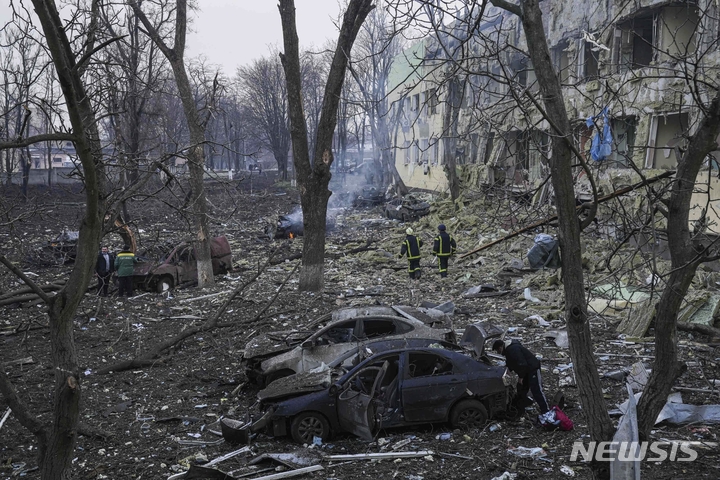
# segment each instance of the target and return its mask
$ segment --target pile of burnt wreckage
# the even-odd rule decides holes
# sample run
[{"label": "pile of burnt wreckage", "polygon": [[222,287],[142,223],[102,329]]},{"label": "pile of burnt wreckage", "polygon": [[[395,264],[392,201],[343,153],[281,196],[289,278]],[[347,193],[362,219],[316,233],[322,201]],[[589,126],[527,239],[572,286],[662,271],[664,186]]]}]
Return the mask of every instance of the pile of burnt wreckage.
[{"label": "pile of burnt wreckage", "polygon": [[230,443],[247,443],[252,435],[259,432],[276,437],[289,435],[300,444],[327,441],[333,434],[348,432],[370,441],[380,429],[422,424],[448,422],[455,428],[481,427],[491,418],[515,417],[525,406],[518,404],[513,383],[505,366],[494,366],[486,351],[486,342],[502,335],[503,331],[487,322],[476,323],[465,328],[458,342],[449,313],[455,307],[450,302],[433,308],[402,306],[375,306],[344,308],[317,318],[303,331],[270,332],[254,338],[244,347],[244,362],[248,377],[260,386],[255,404],[243,420],[224,418],[220,421],[224,438]]}]

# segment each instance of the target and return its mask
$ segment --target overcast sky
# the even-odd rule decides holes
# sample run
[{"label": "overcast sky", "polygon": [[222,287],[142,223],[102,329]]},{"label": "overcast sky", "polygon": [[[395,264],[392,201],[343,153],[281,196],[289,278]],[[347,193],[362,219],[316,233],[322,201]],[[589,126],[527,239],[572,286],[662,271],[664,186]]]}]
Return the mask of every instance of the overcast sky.
[{"label": "overcast sky", "polygon": [[[234,75],[237,66],[247,64],[253,59],[268,55],[268,45],[282,46],[282,32],[280,18],[276,0],[199,0],[198,4],[201,10],[196,15],[192,28],[194,32],[189,35],[187,43],[189,56],[194,57],[201,54],[205,56],[211,64],[221,64],[226,75]],[[319,48],[324,44],[326,39],[337,39],[337,31],[333,20],[338,17],[340,8],[337,0],[296,0],[296,20],[301,46],[306,47],[313,45]]]},{"label": "overcast sky", "polygon": [[[221,65],[225,73],[230,76],[234,75],[237,66],[249,63],[253,59],[268,55],[268,45],[282,46],[282,32],[279,13],[276,0],[197,0],[201,11],[195,12],[187,42],[187,56],[194,57],[203,54],[211,64]],[[328,38],[337,39],[337,32],[334,22],[340,11],[338,0],[296,0],[296,20],[301,47],[321,47]],[[0,22],[4,23],[10,19],[9,0],[0,0]],[[31,3],[25,0],[26,8],[32,9]]]}]

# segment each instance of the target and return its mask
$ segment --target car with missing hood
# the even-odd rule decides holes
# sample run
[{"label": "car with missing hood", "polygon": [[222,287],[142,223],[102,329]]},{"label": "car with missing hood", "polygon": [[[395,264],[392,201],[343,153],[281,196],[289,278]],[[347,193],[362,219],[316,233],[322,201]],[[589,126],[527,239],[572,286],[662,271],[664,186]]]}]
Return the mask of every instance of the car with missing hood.
[{"label": "car with missing hood", "polygon": [[406,197],[392,199],[385,204],[385,215],[387,218],[399,220],[403,222],[408,221],[416,220],[423,216],[428,215],[430,211],[430,204],[411,195],[404,196]]},{"label": "car with missing hood", "polygon": [[[141,261],[134,266],[133,280],[134,286],[148,290],[155,290],[161,293],[185,282],[197,281],[197,262],[194,248],[191,242],[183,242],[175,246],[172,250],[157,261]],[[211,238],[210,244],[212,269],[214,275],[222,274],[232,270],[232,255],[229,243],[225,236]]]},{"label": "car with missing hood", "polygon": [[450,317],[442,311],[430,308],[402,306],[368,306],[344,308],[322,316],[316,320],[305,330],[271,332],[254,338],[246,344],[243,356],[248,377],[262,385],[269,383],[274,380],[297,373],[309,371],[331,362],[349,351],[370,342],[385,339],[425,338],[454,342],[455,336]]},{"label": "car with missing hood", "polygon": [[482,360],[452,349],[425,347],[413,347],[379,353],[363,361],[323,389],[278,401],[271,400],[263,402],[265,413],[252,427],[253,432],[264,429],[275,436],[291,435],[298,443],[312,443],[316,436],[326,442],[333,433],[350,432],[370,442],[379,429],[432,423],[449,422],[453,428],[471,428],[482,427],[488,419],[507,411],[514,391],[506,367],[493,366]]}]

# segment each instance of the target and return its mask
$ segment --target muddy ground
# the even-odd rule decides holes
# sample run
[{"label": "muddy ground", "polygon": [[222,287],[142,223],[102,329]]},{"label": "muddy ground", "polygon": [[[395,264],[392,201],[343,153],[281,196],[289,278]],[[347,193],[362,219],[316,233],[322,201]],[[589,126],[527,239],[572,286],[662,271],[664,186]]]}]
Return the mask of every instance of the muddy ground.
[{"label": "muddy ground", "polygon": [[[594,478],[587,464],[569,461],[573,441],[587,439],[588,433],[569,365],[569,353],[541,335],[553,327],[541,327],[526,318],[537,314],[556,327],[562,326],[562,287],[553,271],[534,273],[507,268],[513,258],[523,259],[532,235],[515,240],[472,259],[451,263],[449,279],[441,280],[435,272],[428,253],[423,260],[424,276],[419,282],[408,282],[405,261],[396,258],[406,225],[384,219],[380,208],[337,210],[336,228],[329,236],[325,291],[321,294],[298,292],[296,273],[264,313],[256,320],[293,268],[296,260],[270,265],[230,306],[221,321],[229,326],[185,340],[152,367],[100,375],[97,370],[131,358],[190,325],[204,321],[227,297],[227,293],[199,300],[194,298],[231,290],[253,276],[273,252],[280,260],[300,251],[302,240],[270,240],[263,230],[269,218],[298,208],[297,193],[287,185],[273,183],[272,174],[249,181],[209,184],[213,233],[226,235],[232,245],[235,271],[217,278],[216,286],[202,290],[192,287],[176,289],[169,295],[149,293],[130,300],[98,297],[91,288],[77,313],[75,335],[82,372],[82,423],[106,437],[79,436],[72,479],[160,479],[182,470],[188,463],[217,457],[237,449],[213,433],[221,416],[240,417],[254,401],[257,388],[247,381],[240,363],[244,344],[253,336],[264,331],[297,327],[337,307],[368,304],[408,304],[456,302],[455,327],[460,329],[476,321],[491,320],[543,357],[543,379],[548,395],[564,390],[575,429],[568,432],[542,430],[532,424],[533,411],[519,422],[490,422],[485,429],[461,432],[442,424],[412,429],[381,431],[377,441],[369,443],[344,434],[315,449],[329,454],[390,452],[399,441],[412,440],[398,451],[431,450],[434,454],[418,459],[324,463],[325,470],[307,478],[332,479],[396,478],[409,480],[463,478],[489,479],[510,472],[518,478]],[[53,373],[48,358],[48,333],[43,306],[24,303],[0,307],[0,363],[31,411],[50,422]],[[33,190],[31,201],[14,209],[35,208],[35,214],[0,232],[1,251],[41,284],[65,278],[71,266],[50,259],[41,249],[51,236],[64,228],[76,229],[82,213],[83,192],[71,189]],[[164,205],[171,197],[132,202],[128,206],[141,251],[158,252],[164,243],[185,240],[187,220]],[[653,344],[643,339],[622,341],[614,331],[620,317],[594,315],[591,324],[601,372],[623,369],[653,354]],[[0,478],[36,478],[36,441],[11,415],[0,431]],[[708,379],[718,379],[718,350],[704,337],[681,333],[680,357],[690,365],[678,384],[691,388],[708,389]],[[643,475],[648,478],[720,478],[718,449],[700,449],[695,463],[643,463]],[[288,452],[304,448],[288,440],[258,435],[251,443],[252,454],[242,454],[219,465],[236,476],[262,471],[246,462],[257,454]],[[719,426],[697,424],[681,426],[657,425],[652,438],[718,442]],[[493,233],[446,219],[459,228],[455,233],[461,253]],[[623,382],[604,377],[602,381],[609,409],[628,398]],[[469,287],[488,283],[512,292],[502,296],[469,298],[462,295]],[[439,205],[428,220],[412,223],[429,244],[434,233],[430,224],[448,212]],[[720,403],[716,393],[682,392],[685,403]],[[519,447],[542,447],[547,455],[540,459],[520,458],[508,450]],[[5,269],[0,272],[0,294],[19,288],[20,282]],[[342,254],[369,241],[371,250],[349,255]],[[523,288],[530,287],[539,304],[523,298]],[[108,236],[112,251],[122,247],[120,237]],[[17,192],[5,190],[5,203],[13,204]],[[467,212],[463,212],[486,220],[486,212]],[[595,244],[603,241],[596,236],[587,239]]]}]

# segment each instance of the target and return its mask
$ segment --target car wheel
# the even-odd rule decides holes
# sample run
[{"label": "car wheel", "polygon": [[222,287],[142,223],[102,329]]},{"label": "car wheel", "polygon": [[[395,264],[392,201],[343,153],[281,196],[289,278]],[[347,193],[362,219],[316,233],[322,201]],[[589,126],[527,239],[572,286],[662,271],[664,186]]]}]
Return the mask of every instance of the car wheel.
[{"label": "car wheel", "polygon": [[328,422],[322,414],[315,412],[305,412],[294,418],[291,427],[291,434],[293,439],[297,442],[303,444],[312,444],[314,437],[319,437],[324,441],[328,440],[330,435],[330,427]]},{"label": "car wheel", "polygon": [[162,277],[158,280],[156,285],[156,289],[158,293],[163,293],[173,288],[174,284],[172,277],[166,275]]},{"label": "car wheel", "polygon": [[286,377],[295,374],[295,372],[289,369],[282,369],[270,373],[265,376],[265,386],[266,386],[278,379]]},{"label": "car wheel", "polygon": [[453,409],[450,416],[450,423],[455,428],[478,428],[484,426],[488,419],[488,414],[486,408],[479,400],[467,399],[459,402]]}]

